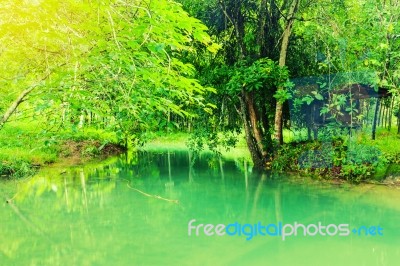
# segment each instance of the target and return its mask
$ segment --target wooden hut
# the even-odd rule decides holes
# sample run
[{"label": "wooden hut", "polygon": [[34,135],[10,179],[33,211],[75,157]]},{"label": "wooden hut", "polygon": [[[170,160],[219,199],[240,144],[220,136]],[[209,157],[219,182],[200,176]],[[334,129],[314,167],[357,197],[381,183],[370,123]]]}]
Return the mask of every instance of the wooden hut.
[{"label": "wooden hut", "polygon": [[[317,139],[319,130],[333,124],[337,128],[347,129],[350,133],[352,129],[357,129],[368,123],[368,118],[372,116],[372,125],[373,139],[375,135],[380,99],[392,96],[388,90],[383,88],[375,90],[372,86],[360,83],[342,84],[336,84],[335,88],[330,90],[321,88],[321,82],[312,83],[312,80],[308,79],[304,82],[295,84],[295,97],[302,99],[309,96],[312,101],[302,105],[300,117],[303,121],[299,123],[307,127],[308,137],[310,140],[313,132],[313,138]],[[370,99],[376,99],[374,110],[371,110],[373,100]]]}]

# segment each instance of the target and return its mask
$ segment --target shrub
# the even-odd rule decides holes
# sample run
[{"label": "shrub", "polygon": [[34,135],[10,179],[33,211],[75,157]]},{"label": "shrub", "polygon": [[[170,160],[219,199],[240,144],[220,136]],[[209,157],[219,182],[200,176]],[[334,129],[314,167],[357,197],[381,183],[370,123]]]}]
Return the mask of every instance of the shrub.
[{"label": "shrub", "polygon": [[0,161],[0,176],[3,176],[15,178],[19,178],[29,176],[31,176],[35,174],[37,170],[35,166],[28,162],[23,160],[16,160],[14,161]]},{"label": "shrub", "polygon": [[[385,164],[387,161],[378,148],[370,146],[354,143],[347,143],[343,138],[336,138],[329,142],[321,142],[317,141],[309,143],[292,143],[281,146],[277,152],[271,165],[273,170],[282,171],[298,171],[309,174],[310,173],[322,178],[331,178],[336,177],[353,182],[360,182],[374,176],[378,168]],[[393,161],[397,158],[391,158]]]}]

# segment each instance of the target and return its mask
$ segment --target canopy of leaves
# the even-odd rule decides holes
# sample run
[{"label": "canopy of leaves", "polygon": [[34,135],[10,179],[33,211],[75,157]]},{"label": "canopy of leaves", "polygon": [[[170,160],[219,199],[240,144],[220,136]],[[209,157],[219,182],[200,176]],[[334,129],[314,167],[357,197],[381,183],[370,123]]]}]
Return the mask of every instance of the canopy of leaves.
[{"label": "canopy of leaves", "polygon": [[121,139],[143,132],[158,123],[158,119],[165,119],[165,113],[170,112],[182,116],[189,116],[188,107],[195,106],[210,109],[204,102],[204,94],[212,89],[203,87],[194,77],[195,69],[191,64],[182,62],[182,53],[195,53],[194,44],[201,45],[214,53],[217,49],[206,32],[207,28],[198,20],[189,16],[178,4],[171,0],[148,1],[127,0],[123,1],[60,1],[49,0],[23,1],[7,0],[0,3],[0,54],[2,79],[0,93],[13,99],[19,91],[40,81],[47,72],[55,72],[37,92],[40,96],[40,102],[46,102],[48,107],[59,108],[56,118],[61,121],[61,112],[67,110],[76,110],[77,114],[90,111],[109,120],[108,126],[120,133]]}]

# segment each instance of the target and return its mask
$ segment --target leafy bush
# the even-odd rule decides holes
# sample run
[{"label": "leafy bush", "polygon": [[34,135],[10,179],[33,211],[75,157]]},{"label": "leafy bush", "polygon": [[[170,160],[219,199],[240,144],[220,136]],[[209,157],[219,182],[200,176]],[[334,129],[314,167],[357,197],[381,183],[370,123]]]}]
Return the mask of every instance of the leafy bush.
[{"label": "leafy bush", "polygon": [[358,183],[368,178],[372,177],[372,175],[375,171],[375,166],[366,164],[355,164],[351,163],[349,164],[344,164],[341,169],[339,176],[349,181]]},{"label": "leafy bush", "polygon": [[301,154],[298,158],[298,162],[300,166],[301,169],[308,168],[314,169],[319,168],[331,168],[333,165],[333,158],[334,154],[333,152],[332,145],[329,143],[323,143],[320,145],[321,146],[314,149],[307,150]]},{"label": "leafy bush", "polygon": [[30,163],[26,161],[22,160],[17,160],[13,161],[6,161],[0,162],[0,176],[12,177],[19,178],[34,175],[36,172],[36,168]]},{"label": "leafy bush", "polygon": [[354,182],[359,182],[366,179],[371,178],[375,173],[379,163],[385,163],[385,160],[378,148],[370,146],[352,143],[348,148],[346,152],[346,157],[342,162],[340,176],[345,179]]},{"label": "leafy bush", "polygon": [[282,171],[298,171],[310,174],[315,174],[316,176],[329,179],[335,177],[358,183],[374,176],[378,168],[387,163],[387,161],[378,148],[370,146],[354,143],[347,144],[343,138],[336,138],[329,142],[321,142],[317,141],[310,143],[292,143],[281,146],[277,152],[271,165],[273,170]]},{"label": "leafy bush", "polygon": [[301,151],[302,150],[297,147],[289,145],[283,145],[277,152],[277,153],[274,158],[271,165],[272,169],[278,171],[291,171],[298,170],[298,168],[293,166],[297,166],[297,158]]}]

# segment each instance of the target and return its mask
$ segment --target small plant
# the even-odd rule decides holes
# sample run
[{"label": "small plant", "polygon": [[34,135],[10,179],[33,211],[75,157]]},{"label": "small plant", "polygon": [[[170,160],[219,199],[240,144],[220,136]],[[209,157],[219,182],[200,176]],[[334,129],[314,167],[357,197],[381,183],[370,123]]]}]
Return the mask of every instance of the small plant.
[{"label": "small plant", "polygon": [[84,148],[82,152],[82,156],[84,157],[88,156],[86,157],[95,157],[99,155],[100,155],[100,150],[94,145],[90,144]]}]

